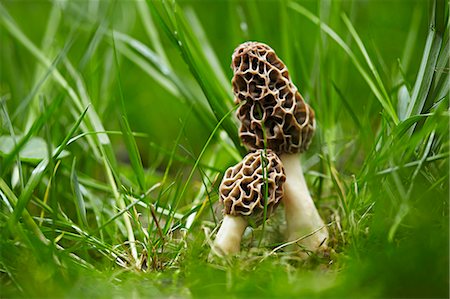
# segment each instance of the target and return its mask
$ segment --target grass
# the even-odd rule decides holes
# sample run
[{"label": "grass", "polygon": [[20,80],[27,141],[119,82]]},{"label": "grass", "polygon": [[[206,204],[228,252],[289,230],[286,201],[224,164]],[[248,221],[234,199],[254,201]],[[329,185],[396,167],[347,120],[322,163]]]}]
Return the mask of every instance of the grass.
[{"label": "grass", "polygon": [[[115,1],[111,2],[5,1],[0,4],[0,262],[0,297],[115,297],[348,298],[444,298],[449,296],[449,65],[449,40],[448,3],[444,1],[328,1]],[[318,126],[310,151],[301,156],[312,195],[331,232],[329,243],[334,250],[302,261],[284,249],[284,214],[279,208],[264,226],[246,231],[239,257],[224,259],[209,257],[211,241],[221,219],[217,188],[224,170],[241,159],[246,150],[239,143],[230,83],[230,57],[235,46],[249,39],[269,43],[287,64],[296,85],[315,110]]]}]

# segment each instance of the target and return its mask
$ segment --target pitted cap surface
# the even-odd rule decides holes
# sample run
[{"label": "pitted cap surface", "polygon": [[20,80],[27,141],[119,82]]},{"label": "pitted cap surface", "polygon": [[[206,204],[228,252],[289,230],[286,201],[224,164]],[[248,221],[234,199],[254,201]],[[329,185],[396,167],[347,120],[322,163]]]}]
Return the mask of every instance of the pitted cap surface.
[{"label": "pitted cap surface", "polygon": [[239,134],[244,145],[252,150],[264,148],[264,138],[266,138],[266,147],[271,149],[278,154],[302,152],[308,148],[315,130],[314,110],[305,102],[290,78],[288,70],[284,63],[279,59],[273,49],[263,43],[255,42],[246,42],[237,47],[232,56],[232,68],[234,73],[232,84],[236,103],[243,103],[237,110],[236,115],[240,122]]},{"label": "pitted cap surface", "polygon": [[263,220],[264,215],[266,191],[267,186],[267,209],[266,217],[267,219],[279,203],[283,195],[283,185],[286,179],[282,163],[278,156],[271,150],[257,150],[246,155],[242,161],[236,165],[227,169],[219,188],[220,197],[220,201],[224,206],[224,214],[236,216],[249,216],[257,223]]}]

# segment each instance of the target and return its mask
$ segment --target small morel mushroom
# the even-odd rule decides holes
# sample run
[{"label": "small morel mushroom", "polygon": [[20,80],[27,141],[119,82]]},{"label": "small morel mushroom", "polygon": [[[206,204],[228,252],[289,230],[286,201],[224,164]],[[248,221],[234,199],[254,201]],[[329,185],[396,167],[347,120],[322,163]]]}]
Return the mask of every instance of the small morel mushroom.
[{"label": "small morel mushroom", "polygon": [[[328,236],[328,231],[316,208],[308,190],[303,174],[298,154],[304,151],[308,148],[315,130],[315,123],[314,112],[304,100],[291,80],[286,66],[277,56],[272,48],[262,43],[256,42],[246,42],[237,47],[232,56],[232,67],[234,74],[232,81],[235,102],[241,104],[236,113],[240,123],[239,133],[243,144],[252,150],[266,148],[273,150],[280,158],[283,163],[286,174],[285,194],[283,200],[285,207],[287,226],[288,240],[293,241],[310,234],[311,235],[297,242],[307,251],[315,251],[321,246],[325,247]],[[304,250],[299,254],[304,255]]]},{"label": "small morel mushroom", "polygon": [[217,234],[214,244],[214,251],[220,255],[234,254],[239,252],[242,235],[248,224],[255,225],[259,225],[272,214],[273,210],[277,207],[283,195],[283,185],[285,181],[285,176],[282,164],[278,156],[271,151],[257,150],[257,151],[247,154],[241,162],[234,166],[227,169],[219,188],[220,200],[224,207],[223,211],[224,215],[222,224]]}]

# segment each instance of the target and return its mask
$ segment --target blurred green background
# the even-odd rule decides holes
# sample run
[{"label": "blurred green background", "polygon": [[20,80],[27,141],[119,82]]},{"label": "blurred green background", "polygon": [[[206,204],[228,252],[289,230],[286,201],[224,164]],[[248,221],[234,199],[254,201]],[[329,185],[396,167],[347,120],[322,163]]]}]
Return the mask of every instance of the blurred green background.
[{"label": "blurred green background", "polygon": [[[0,178],[1,215],[0,296],[5,297],[145,297],[318,298],[448,298],[449,292],[449,112],[449,67],[448,2],[442,1],[201,1],[1,1],[0,6],[0,83],[1,111]],[[221,218],[217,190],[222,173],[245,153],[238,140],[231,87],[231,55],[235,47],[247,40],[267,42],[288,66],[293,81],[316,113],[318,127],[309,152],[302,155],[309,187],[322,216],[330,226],[332,252],[302,262],[287,252],[269,253],[283,241],[284,216],[281,210],[269,221],[266,229],[256,228],[244,236],[241,256],[228,260],[208,260],[208,241]],[[64,158],[50,155],[58,146],[66,151]],[[259,249],[257,241],[262,234],[265,239]],[[64,139],[79,136],[68,144]]]}]

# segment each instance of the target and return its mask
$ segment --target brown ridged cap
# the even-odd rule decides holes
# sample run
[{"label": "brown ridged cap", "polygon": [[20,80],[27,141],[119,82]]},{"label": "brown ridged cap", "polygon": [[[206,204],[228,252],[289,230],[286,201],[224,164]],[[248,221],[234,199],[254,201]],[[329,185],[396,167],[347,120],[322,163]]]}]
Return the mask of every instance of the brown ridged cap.
[{"label": "brown ridged cap", "polygon": [[[219,188],[220,197],[220,201],[224,206],[224,214],[236,216],[249,216],[257,224],[263,220],[265,201],[265,189],[267,185],[267,209],[266,217],[267,219],[279,203],[283,195],[283,185],[286,179],[282,163],[278,156],[271,150],[257,150],[246,155],[242,161],[236,165],[227,169]],[[265,167],[265,175],[263,170]]]},{"label": "brown ridged cap", "polygon": [[264,148],[264,134],[266,137],[267,143],[266,147],[271,149],[278,154],[302,152],[308,148],[315,130],[314,111],[304,100],[291,80],[286,66],[277,56],[273,49],[263,43],[255,42],[246,42],[237,47],[232,56],[232,68],[234,73],[232,84],[236,103],[243,103],[238,109],[236,115],[240,122],[239,134],[244,145],[253,150]]}]

